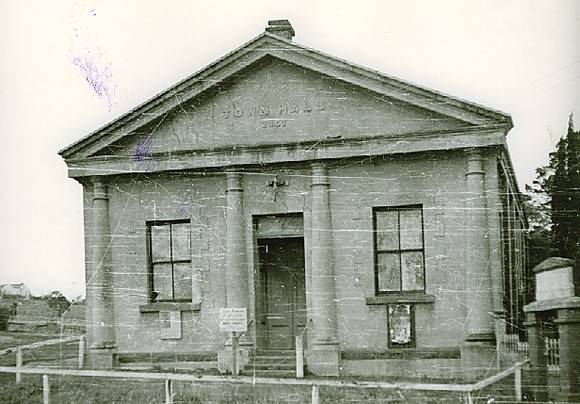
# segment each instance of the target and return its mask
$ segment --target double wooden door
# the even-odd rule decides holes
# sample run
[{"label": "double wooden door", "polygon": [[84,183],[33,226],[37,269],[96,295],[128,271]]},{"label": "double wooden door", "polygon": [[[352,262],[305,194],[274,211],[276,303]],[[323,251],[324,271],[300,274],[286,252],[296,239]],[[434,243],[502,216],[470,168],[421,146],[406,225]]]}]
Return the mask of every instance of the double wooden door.
[{"label": "double wooden door", "polygon": [[302,237],[263,239],[258,240],[260,272],[259,288],[260,326],[259,348],[273,350],[288,350],[294,348],[295,336],[301,333],[306,324],[306,310],[304,260],[304,242]]}]

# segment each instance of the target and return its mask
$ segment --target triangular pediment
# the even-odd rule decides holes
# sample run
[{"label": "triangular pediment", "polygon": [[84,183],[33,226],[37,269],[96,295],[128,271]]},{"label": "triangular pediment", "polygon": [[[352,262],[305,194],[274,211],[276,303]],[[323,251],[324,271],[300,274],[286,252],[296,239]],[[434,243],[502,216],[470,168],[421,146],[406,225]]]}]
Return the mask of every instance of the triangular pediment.
[{"label": "triangular pediment", "polygon": [[81,159],[97,156],[139,157],[143,154],[167,153],[279,144],[294,144],[331,139],[350,139],[381,136],[398,136],[459,130],[476,127],[495,126],[511,127],[510,116],[396,80],[300,46],[267,33],[264,34],[96,132],[60,152],[65,159]]},{"label": "triangular pediment", "polygon": [[443,131],[468,127],[469,123],[366,90],[279,59],[269,57],[261,60],[201,97],[183,103],[152,122],[136,130],[132,134],[102,150],[98,154],[128,156],[138,153],[163,153],[280,144],[302,143],[326,139],[347,139]]}]

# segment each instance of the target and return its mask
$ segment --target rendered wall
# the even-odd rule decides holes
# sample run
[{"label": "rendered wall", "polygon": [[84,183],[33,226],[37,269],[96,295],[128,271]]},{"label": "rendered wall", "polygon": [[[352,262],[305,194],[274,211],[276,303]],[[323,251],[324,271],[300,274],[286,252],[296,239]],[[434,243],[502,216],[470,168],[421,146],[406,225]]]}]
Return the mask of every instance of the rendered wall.
[{"label": "rendered wall", "polygon": [[[218,174],[161,175],[117,178],[109,187],[114,279],[116,335],[119,352],[216,352],[225,338],[217,329],[218,308],[225,306],[224,266],[225,262],[225,177]],[[416,347],[458,347],[463,340],[462,326],[467,311],[462,305],[464,285],[464,244],[465,158],[461,151],[376,158],[371,161],[352,160],[333,163],[330,168],[332,221],[335,234],[334,245],[336,280],[336,292],[341,350],[387,350],[387,328],[386,305],[367,305],[365,298],[374,296],[372,207],[423,204],[427,293],[436,295],[435,303],[416,304]],[[176,219],[187,218],[191,220],[193,242],[192,265],[202,269],[202,285],[203,301],[200,312],[182,312],[182,339],[173,341],[159,340],[158,313],[141,313],[138,306],[148,303],[148,289],[145,222],[151,220]],[[310,276],[309,257],[309,203],[310,181],[309,168],[278,166],[248,169],[243,178],[250,301],[249,316],[253,317],[256,298],[253,288],[254,274],[257,269],[252,222],[253,215],[304,212],[307,291]],[[267,185],[277,173],[288,185],[277,188]],[[90,252],[90,215],[86,217],[87,254]],[[85,211],[90,211],[90,196],[85,201]],[[486,166],[494,166],[495,162],[491,154]]]}]

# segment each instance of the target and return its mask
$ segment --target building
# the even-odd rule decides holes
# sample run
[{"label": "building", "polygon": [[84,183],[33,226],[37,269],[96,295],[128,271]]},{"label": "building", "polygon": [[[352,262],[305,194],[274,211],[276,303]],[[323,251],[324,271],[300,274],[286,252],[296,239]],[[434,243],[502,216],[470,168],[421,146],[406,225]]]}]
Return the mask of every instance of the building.
[{"label": "building", "polygon": [[248,368],[255,356],[267,351],[293,351],[297,335],[305,335],[307,371],[320,375],[372,375],[406,371],[419,375],[445,377],[489,367],[497,338],[520,321],[526,223],[506,145],[506,136],[513,123],[508,115],[389,77],[294,43],[294,30],[286,20],[270,21],[265,32],[195,74],[60,152],[68,166],[68,174],[83,185],[89,358],[93,367],[109,367],[118,362],[140,359],[207,360],[228,370],[232,339],[218,329],[220,307],[247,308],[249,329],[240,341],[240,363]]},{"label": "building", "polygon": [[4,284],[0,285],[0,298],[18,298],[31,299],[31,292],[29,288],[23,283],[17,284]]}]

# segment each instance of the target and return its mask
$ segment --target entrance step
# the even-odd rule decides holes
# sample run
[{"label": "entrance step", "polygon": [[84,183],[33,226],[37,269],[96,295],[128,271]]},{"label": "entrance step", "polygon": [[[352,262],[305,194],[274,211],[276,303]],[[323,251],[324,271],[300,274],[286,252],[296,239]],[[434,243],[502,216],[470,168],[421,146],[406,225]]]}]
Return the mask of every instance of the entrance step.
[{"label": "entrance step", "polygon": [[277,370],[268,370],[246,369],[239,373],[242,376],[254,377],[275,378],[295,378],[295,371]]},{"label": "entrance step", "polygon": [[296,360],[294,351],[278,350],[270,350],[268,351],[257,351],[245,368],[242,374],[250,376],[253,375],[265,377],[291,377],[295,376],[295,367]]}]

